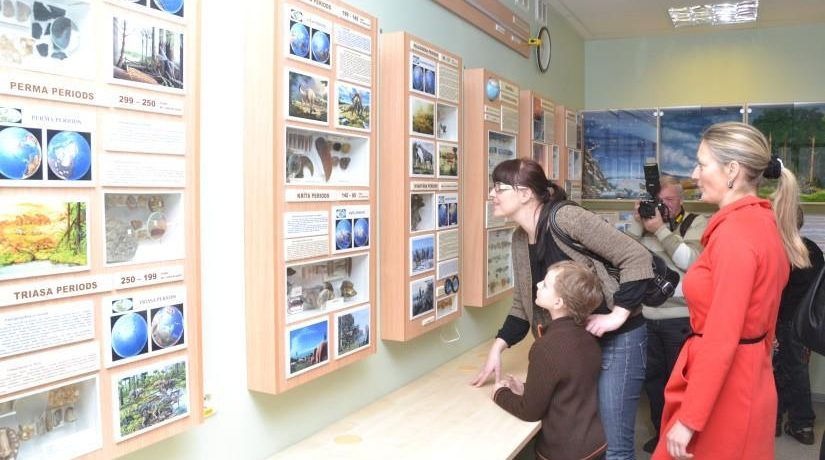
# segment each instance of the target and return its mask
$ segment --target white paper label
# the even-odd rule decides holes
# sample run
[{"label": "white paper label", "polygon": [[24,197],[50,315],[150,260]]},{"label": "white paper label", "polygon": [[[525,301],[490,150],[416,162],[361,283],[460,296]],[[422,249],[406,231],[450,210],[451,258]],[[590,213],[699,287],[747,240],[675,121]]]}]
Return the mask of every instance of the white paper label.
[{"label": "white paper label", "polygon": [[110,276],[100,275],[98,276],[73,277],[54,279],[49,279],[32,283],[0,286],[0,307],[5,306],[23,304],[90,294],[112,289]]},{"label": "white paper label", "polygon": [[133,117],[110,117],[106,119],[105,142],[104,148],[109,151],[150,153],[184,155],[186,150],[185,139],[185,126],[183,122],[172,120],[157,121]]},{"label": "white paper label", "polygon": [[484,121],[489,122],[499,125],[501,124],[501,114],[499,110],[493,106],[484,105]]},{"label": "white paper label", "polygon": [[145,93],[118,87],[113,87],[110,102],[111,107],[146,112],[182,116],[184,113],[184,99],[180,97],[155,93]]},{"label": "white paper label", "polygon": [[372,53],[372,41],[370,36],[368,35],[357,32],[352,29],[336,23],[335,28],[335,40],[337,45],[347,47],[370,56]]},{"label": "white paper label", "polygon": [[288,239],[284,241],[284,248],[285,260],[289,261],[313,257],[328,255],[330,243],[327,234],[320,236],[316,236]]},{"label": "white paper label", "polygon": [[0,362],[0,394],[10,393],[79,375],[99,370],[100,366],[99,343],[94,341],[84,343],[15,358]]},{"label": "white paper label", "polygon": [[371,86],[372,70],[372,65],[370,57],[343,47],[339,47],[337,53],[337,75],[338,79],[348,81],[366,86]]},{"label": "white paper label", "polygon": [[369,190],[363,190],[350,191],[340,190],[323,190],[287,189],[285,194],[287,202],[308,202],[331,201],[364,201],[369,200]]},{"label": "white paper label", "polygon": [[438,244],[438,251],[437,260],[442,260],[459,257],[458,230],[451,230],[449,231],[442,231],[437,233]]},{"label": "white paper label", "polygon": [[90,105],[107,105],[94,83],[79,82],[38,74],[35,78],[34,74],[18,74],[4,70],[0,78],[0,93],[18,96]]},{"label": "white paper label", "polygon": [[438,79],[438,97],[445,100],[455,103],[459,103],[460,90],[459,71],[449,66],[439,64],[438,69],[439,78]]},{"label": "white paper label", "polygon": [[95,338],[93,301],[85,301],[79,303],[56,305],[33,308],[0,314],[0,358],[19,354]]},{"label": "white paper label", "polygon": [[329,228],[329,212],[325,211],[309,211],[305,212],[287,212],[284,216],[284,232],[285,238],[293,238],[311,236],[324,235],[328,234]]},{"label": "white paper label", "polygon": [[150,155],[126,153],[106,153],[101,156],[102,182],[104,186],[164,187],[185,187],[186,183],[185,170],[186,162],[183,157]]},{"label": "white paper label", "polygon": [[128,288],[158,284],[184,280],[184,269],[183,265],[175,265],[166,267],[152,268],[117,273],[112,276],[112,281],[116,289]]}]

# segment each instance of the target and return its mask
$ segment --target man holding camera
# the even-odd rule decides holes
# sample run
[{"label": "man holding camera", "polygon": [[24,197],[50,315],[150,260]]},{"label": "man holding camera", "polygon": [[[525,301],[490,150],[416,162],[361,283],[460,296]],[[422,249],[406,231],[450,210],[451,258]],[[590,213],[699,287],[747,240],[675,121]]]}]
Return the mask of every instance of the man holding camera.
[{"label": "man holding camera", "polygon": [[[636,203],[634,219],[626,232],[665,260],[671,268],[678,270],[682,277],[702,251],[701,238],[709,221],[705,215],[684,212],[683,206],[682,187],[678,180],[669,176],[662,176],[656,184],[649,184],[648,189],[656,199]],[[643,445],[643,450],[652,454],[658,440],[664,401],[664,389],[684,341],[690,333],[689,314],[680,283],[675,294],[660,307],[643,306],[643,315],[647,319],[648,335],[645,388],[650,404],[651,419],[657,434]]]}]

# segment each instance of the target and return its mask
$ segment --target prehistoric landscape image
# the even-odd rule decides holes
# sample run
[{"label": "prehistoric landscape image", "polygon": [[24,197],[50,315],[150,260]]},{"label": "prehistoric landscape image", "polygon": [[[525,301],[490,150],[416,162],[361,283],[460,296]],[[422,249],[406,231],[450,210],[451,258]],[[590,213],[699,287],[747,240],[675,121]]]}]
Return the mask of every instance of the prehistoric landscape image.
[{"label": "prehistoric landscape image", "polygon": [[184,416],[189,413],[186,362],[181,361],[141,371],[135,374],[119,379],[116,388],[119,405],[119,425],[120,437],[125,437],[151,428],[162,423]]},{"label": "prehistoric landscape image", "polygon": [[183,46],[183,34],[176,32],[146,25],[135,21],[114,17],[113,22],[113,78],[146,84],[178,89],[184,89]]},{"label": "prehistoric landscape image", "polygon": [[87,222],[85,202],[70,202],[34,203],[6,202],[0,204],[0,279],[5,279],[44,275],[68,271],[88,265],[87,252]]}]

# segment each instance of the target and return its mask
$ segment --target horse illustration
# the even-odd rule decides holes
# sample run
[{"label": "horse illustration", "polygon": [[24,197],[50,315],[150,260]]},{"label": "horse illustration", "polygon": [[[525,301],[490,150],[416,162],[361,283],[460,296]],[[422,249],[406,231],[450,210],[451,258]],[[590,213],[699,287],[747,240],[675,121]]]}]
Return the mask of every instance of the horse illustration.
[{"label": "horse illustration", "polygon": [[349,109],[349,111],[358,117],[363,117],[364,108],[361,96],[357,89],[353,88],[351,95],[351,103]]}]

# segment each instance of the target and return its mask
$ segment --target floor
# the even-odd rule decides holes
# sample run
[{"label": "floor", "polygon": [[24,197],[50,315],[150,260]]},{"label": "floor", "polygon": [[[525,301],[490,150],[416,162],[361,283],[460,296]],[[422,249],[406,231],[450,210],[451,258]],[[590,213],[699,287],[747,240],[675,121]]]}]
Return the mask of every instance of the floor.
[{"label": "floor", "polygon": [[[825,428],[825,402],[815,402],[814,407],[817,417],[814,430],[816,435],[815,445],[811,446],[803,445],[790,436],[785,434],[776,439],[775,450],[775,460],[819,460],[819,452],[821,437]],[[636,454],[637,460],[649,460],[651,456],[640,448],[652,435],[654,429],[649,421],[648,405],[646,397],[642,396],[636,420]],[[529,460],[534,459],[533,451],[534,447],[531,442],[514,460]]]}]

